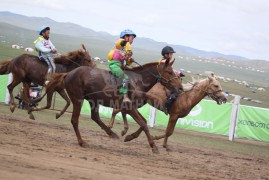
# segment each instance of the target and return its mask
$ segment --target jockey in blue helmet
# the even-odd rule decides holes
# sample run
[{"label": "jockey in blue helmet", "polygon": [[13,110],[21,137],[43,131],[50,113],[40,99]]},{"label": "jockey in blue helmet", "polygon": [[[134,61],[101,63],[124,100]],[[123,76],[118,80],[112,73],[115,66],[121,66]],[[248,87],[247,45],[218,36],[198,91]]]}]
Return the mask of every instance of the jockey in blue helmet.
[{"label": "jockey in blue helmet", "polygon": [[122,82],[122,86],[120,88],[120,94],[123,94],[124,99],[123,100],[124,103],[129,103],[131,102],[128,96],[128,89],[129,79],[128,77],[121,68],[121,67],[124,63],[125,60],[127,65],[129,65],[133,62],[132,55],[133,54],[131,45],[136,36],[136,35],[132,30],[128,29],[126,29],[120,33],[120,39],[116,40],[115,47],[109,52],[108,56],[109,64],[109,68],[112,73],[115,77],[120,78]]}]

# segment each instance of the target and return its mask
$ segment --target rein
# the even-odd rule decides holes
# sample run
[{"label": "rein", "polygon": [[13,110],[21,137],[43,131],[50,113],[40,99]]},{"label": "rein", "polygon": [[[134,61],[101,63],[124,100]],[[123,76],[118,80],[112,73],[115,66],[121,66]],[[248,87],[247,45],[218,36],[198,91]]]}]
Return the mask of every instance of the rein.
[{"label": "rein", "polygon": [[156,81],[159,82],[163,83],[163,85],[170,88],[175,88],[171,85],[170,80],[171,82],[174,78],[175,79],[179,77],[174,77],[168,80],[162,76],[160,72],[159,71],[159,65],[157,65],[157,71],[159,75],[157,76],[149,70],[144,68],[142,65],[135,61],[133,62],[135,63],[139,66],[147,71],[158,80]]},{"label": "rein", "polygon": [[[216,90],[216,91],[211,88],[208,87],[210,87],[210,83],[209,83],[206,89],[207,90],[204,90],[199,87],[198,88],[199,90],[204,92],[207,96],[212,98],[213,100],[214,98],[217,99],[219,98],[215,95],[215,93],[222,92],[222,90]],[[183,80],[186,81],[188,83],[193,85],[193,87],[198,87],[196,85],[198,84],[195,84],[187,80]],[[210,94],[208,91],[210,88],[212,91]]]}]

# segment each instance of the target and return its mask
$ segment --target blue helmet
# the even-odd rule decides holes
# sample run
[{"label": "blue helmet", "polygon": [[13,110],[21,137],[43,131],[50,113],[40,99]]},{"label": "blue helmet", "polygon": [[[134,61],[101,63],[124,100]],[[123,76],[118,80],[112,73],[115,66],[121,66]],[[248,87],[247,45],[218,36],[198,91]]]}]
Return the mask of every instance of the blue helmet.
[{"label": "blue helmet", "polygon": [[46,30],[50,30],[50,27],[46,26],[41,26],[38,31],[38,34],[41,35],[42,35],[42,31],[43,32]]},{"label": "blue helmet", "polygon": [[136,37],[136,35],[132,30],[128,29],[124,30],[120,33],[120,38],[124,38],[125,35],[134,35],[132,36]]}]

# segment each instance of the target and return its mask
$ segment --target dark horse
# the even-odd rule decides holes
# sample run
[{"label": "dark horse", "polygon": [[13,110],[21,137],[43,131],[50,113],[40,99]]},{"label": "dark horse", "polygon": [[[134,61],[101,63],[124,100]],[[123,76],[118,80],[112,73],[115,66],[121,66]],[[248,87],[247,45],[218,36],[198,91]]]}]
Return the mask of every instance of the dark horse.
[{"label": "dark horse", "polygon": [[[14,112],[16,106],[15,105],[13,94],[13,90],[18,84],[22,82],[26,90],[23,97],[23,102],[29,103],[30,101],[28,93],[29,86],[31,82],[35,83],[39,85],[43,86],[47,76],[48,67],[46,63],[42,61],[40,61],[38,57],[33,55],[27,54],[23,54],[9,61],[5,61],[0,63],[0,75],[5,74],[12,73],[13,77],[13,81],[8,85],[8,89],[10,94],[10,108],[11,112]],[[95,63],[91,59],[91,57],[89,53],[86,49],[82,44],[83,50],[79,50],[70,52],[66,55],[62,55],[53,59],[56,65],[56,72],[60,73],[61,72],[68,72],[78,67],[83,66],[89,66],[94,67]],[[70,104],[70,101],[63,89],[57,92]],[[34,119],[32,114],[30,111],[30,118]]]},{"label": "dark horse", "polygon": [[130,82],[128,94],[133,103],[127,104],[122,103],[123,97],[119,93],[120,82],[108,71],[97,68],[83,67],[78,68],[66,74],[59,74],[48,84],[47,91],[53,89],[55,84],[64,84],[69,97],[73,104],[73,109],[71,121],[77,137],[78,143],[82,146],[86,144],[82,139],[78,127],[79,117],[83,102],[84,99],[88,100],[91,107],[91,117],[110,137],[117,138],[119,137],[99,119],[99,104],[109,107],[120,109],[131,115],[144,131],[147,137],[153,152],[159,152],[150,134],[145,120],[142,115],[138,112],[137,108],[144,104],[144,96],[147,91],[156,84],[158,78],[163,84],[179,88],[181,88],[181,82],[174,72],[172,68],[173,61],[168,60],[164,63],[149,63],[140,67],[136,67],[131,70],[126,71],[130,79]]}]

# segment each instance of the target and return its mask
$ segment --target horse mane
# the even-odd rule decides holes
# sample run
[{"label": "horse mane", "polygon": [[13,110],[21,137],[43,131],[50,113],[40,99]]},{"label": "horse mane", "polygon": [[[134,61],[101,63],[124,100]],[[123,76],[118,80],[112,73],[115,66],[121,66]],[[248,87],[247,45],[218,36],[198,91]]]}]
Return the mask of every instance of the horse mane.
[{"label": "horse mane", "polygon": [[197,79],[192,76],[192,78],[191,76],[192,81],[185,84],[181,84],[183,85],[183,90],[186,92],[193,90],[194,87],[199,83],[205,79],[201,79],[199,78]]},{"label": "horse mane", "polygon": [[195,82],[191,84],[190,83],[182,84],[183,86],[184,93],[185,92],[191,91],[194,87],[195,86],[200,82],[197,82],[199,81]]},{"label": "horse mane", "polygon": [[0,66],[4,66],[9,64],[10,63],[12,59],[8,59],[8,60],[1,62],[0,61]]},{"label": "horse mane", "polygon": [[69,52],[67,55],[62,55],[54,58],[54,62],[57,64],[63,64],[68,65],[74,62],[79,63],[80,63],[81,59],[81,57],[85,55],[85,52],[81,50],[78,50],[76,51]]},{"label": "horse mane", "polygon": [[151,63],[147,63],[140,66],[132,67],[131,68],[127,66],[125,68],[126,70],[131,71],[138,71],[143,70],[147,68],[155,66],[159,64],[159,62],[149,62]]}]

